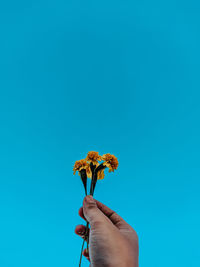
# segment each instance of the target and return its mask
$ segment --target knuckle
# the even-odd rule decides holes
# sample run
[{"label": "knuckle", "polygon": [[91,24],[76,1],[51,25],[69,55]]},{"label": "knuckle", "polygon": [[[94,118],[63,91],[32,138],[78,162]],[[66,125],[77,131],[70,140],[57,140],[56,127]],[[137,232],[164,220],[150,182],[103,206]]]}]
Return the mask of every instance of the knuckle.
[{"label": "knuckle", "polygon": [[96,203],[94,202],[89,202],[89,204],[88,202],[86,206],[87,208],[88,209],[92,209],[96,208]]},{"label": "knuckle", "polygon": [[94,219],[91,223],[91,230],[98,229],[102,227],[102,221],[100,220],[96,220]]}]

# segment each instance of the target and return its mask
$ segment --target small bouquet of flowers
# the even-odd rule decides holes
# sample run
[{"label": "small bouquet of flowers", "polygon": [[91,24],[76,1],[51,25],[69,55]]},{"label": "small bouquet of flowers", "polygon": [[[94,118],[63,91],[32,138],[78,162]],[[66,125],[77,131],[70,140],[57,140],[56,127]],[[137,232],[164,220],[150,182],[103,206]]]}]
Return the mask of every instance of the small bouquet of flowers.
[{"label": "small bouquet of flowers", "polygon": [[[76,161],[73,168],[74,174],[78,171],[78,175],[79,174],[85,189],[85,195],[87,195],[88,194],[87,185],[87,178],[91,178],[90,190],[89,194],[92,195],[93,196],[97,180],[101,180],[104,179],[105,174],[104,173],[105,168],[109,168],[109,172],[114,172],[118,167],[118,162],[117,158],[113,155],[109,154],[105,154],[101,157],[98,152],[92,151],[88,152],[88,153],[86,158],[81,160]],[[85,242],[87,242],[87,251],[89,247],[89,223],[87,223],[86,227],[86,231],[83,242],[81,250],[81,254],[80,258],[79,267],[81,266],[82,256],[82,254],[84,247]]]}]

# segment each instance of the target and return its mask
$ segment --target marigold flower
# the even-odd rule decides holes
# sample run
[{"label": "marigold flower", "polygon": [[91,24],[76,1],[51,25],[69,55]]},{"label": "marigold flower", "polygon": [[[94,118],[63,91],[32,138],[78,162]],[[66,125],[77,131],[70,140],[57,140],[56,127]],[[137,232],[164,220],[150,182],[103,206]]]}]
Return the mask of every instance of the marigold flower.
[{"label": "marigold flower", "polygon": [[105,174],[104,173],[104,169],[103,169],[99,171],[98,171],[97,175],[97,179],[100,180],[104,179]]},{"label": "marigold flower", "polygon": [[111,172],[118,168],[118,161],[116,157],[115,156],[108,153],[109,154],[104,154],[102,157],[103,162],[104,160],[103,165],[109,168],[109,172]]},{"label": "marigold flower", "polygon": [[94,163],[92,164],[97,166],[100,164],[97,162],[102,160],[102,157],[98,154],[100,153],[93,151],[89,151],[91,152],[88,152],[86,159],[87,162],[92,163]]},{"label": "marigold flower", "polygon": [[75,162],[73,170],[75,175],[76,171],[80,172],[81,170],[85,169],[87,174],[87,177],[91,178],[92,175],[89,163],[84,159],[80,160],[79,160]]}]

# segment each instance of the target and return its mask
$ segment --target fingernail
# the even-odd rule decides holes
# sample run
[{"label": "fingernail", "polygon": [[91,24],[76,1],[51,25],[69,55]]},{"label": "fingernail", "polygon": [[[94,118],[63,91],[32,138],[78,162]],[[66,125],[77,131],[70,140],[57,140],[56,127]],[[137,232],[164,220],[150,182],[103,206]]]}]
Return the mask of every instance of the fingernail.
[{"label": "fingernail", "polygon": [[88,203],[93,203],[94,201],[93,197],[90,195],[89,195],[85,197],[85,201]]},{"label": "fingernail", "polygon": [[78,234],[83,235],[85,234],[85,231],[79,231]]}]

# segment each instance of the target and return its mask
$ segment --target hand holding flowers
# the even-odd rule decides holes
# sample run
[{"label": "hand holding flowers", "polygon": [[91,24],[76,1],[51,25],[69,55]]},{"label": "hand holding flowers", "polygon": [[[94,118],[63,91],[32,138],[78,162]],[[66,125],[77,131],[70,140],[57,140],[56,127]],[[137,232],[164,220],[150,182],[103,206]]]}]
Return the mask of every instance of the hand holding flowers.
[{"label": "hand holding flowers", "polygon": [[[77,170],[79,174],[83,183],[85,191],[85,195],[87,195],[87,178],[91,178],[90,191],[90,195],[92,195],[93,196],[97,180],[102,180],[105,176],[104,172],[105,168],[109,168],[109,172],[114,172],[118,167],[118,162],[117,158],[113,155],[109,154],[105,154],[101,157],[98,152],[92,151],[88,152],[88,153],[86,158],[81,160],[76,161],[73,169],[74,173],[75,174]],[[79,266],[81,266],[82,256],[85,240],[87,243],[87,249],[88,251],[89,241],[89,224],[87,221],[86,229],[86,233],[84,238],[82,247],[81,251],[81,255],[80,259]]]}]

